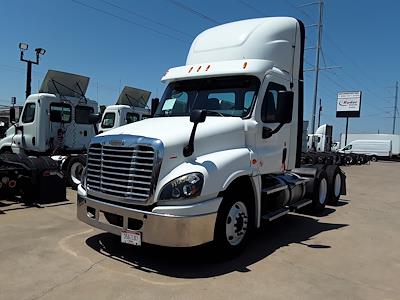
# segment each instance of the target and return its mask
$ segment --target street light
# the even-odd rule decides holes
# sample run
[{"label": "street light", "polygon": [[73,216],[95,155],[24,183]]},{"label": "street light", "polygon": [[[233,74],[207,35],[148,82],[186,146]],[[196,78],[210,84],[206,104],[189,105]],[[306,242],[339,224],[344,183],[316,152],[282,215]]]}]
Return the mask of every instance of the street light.
[{"label": "street light", "polygon": [[39,63],[39,56],[45,54],[46,50],[42,48],[37,48],[35,49],[36,55],[36,60],[34,61],[24,59],[24,52],[28,49],[29,45],[26,43],[19,43],[20,55],[20,61],[26,62],[27,64],[27,70],[26,89],[26,99],[31,93],[31,82],[32,64],[34,64],[38,65]]}]

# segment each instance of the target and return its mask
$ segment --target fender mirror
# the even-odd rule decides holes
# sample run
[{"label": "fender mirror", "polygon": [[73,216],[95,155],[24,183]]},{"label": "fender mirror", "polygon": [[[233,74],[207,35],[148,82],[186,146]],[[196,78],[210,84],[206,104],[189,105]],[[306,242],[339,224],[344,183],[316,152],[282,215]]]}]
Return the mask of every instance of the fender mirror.
[{"label": "fender mirror", "polygon": [[190,122],[194,123],[188,144],[184,147],[183,152],[183,156],[187,157],[193,154],[194,150],[194,140],[197,127],[198,124],[201,123],[205,122],[205,121],[207,114],[207,110],[203,109],[202,110],[198,110],[194,109],[196,110],[192,110],[190,117]]}]

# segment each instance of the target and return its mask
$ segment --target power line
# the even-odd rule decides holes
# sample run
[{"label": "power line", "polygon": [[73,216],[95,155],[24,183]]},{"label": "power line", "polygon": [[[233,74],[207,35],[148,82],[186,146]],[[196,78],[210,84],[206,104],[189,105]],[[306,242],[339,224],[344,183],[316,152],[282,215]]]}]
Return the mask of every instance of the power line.
[{"label": "power line", "polygon": [[125,18],[120,16],[101,9],[81,2],[76,0],[70,0],[73,2],[77,4],[104,14],[111,16],[115,18],[131,24],[142,28],[157,34],[162,35],[171,39],[173,39],[181,42],[186,44],[190,42],[189,41],[177,37],[160,31],[149,26],[137,23]]},{"label": "power line", "polygon": [[168,0],[168,1],[176,6],[177,6],[198,16],[212,23],[217,25],[221,24],[221,23],[211,18],[196,10],[182,3],[175,0]]},{"label": "power line", "polygon": [[238,1],[251,10],[252,10],[257,13],[257,14],[262,16],[265,17],[269,15],[267,14],[263,11],[258,8],[257,8],[249,3],[243,0],[238,0]]},{"label": "power line", "polygon": [[131,10],[120,6],[108,1],[104,0],[98,0],[108,5],[116,8],[123,11],[143,19],[158,25],[169,29],[173,31],[184,35],[188,37],[192,38],[194,37],[193,35],[175,28],[169,25],[158,21],[143,15],[137,13]]}]

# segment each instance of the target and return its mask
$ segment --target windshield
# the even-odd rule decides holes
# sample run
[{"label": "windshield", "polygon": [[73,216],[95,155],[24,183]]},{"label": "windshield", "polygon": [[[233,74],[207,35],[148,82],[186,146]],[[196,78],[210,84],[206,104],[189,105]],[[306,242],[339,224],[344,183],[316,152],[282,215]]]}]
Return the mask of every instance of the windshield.
[{"label": "windshield", "polygon": [[249,115],[260,85],[260,81],[254,76],[233,76],[229,77],[206,78],[173,82],[168,85],[161,100],[156,112],[155,117],[181,116],[189,116],[192,109],[206,109],[209,115],[224,116],[245,117]]}]

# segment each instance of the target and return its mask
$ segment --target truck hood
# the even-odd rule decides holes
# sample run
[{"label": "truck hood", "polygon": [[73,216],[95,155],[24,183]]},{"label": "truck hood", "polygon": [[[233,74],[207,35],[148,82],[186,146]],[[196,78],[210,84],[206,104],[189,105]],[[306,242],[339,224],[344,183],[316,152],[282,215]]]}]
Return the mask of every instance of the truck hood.
[{"label": "truck hood", "polygon": [[189,117],[164,117],[147,119],[116,128],[101,134],[100,136],[104,136],[124,134],[129,135],[142,136],[161,140],[164,146],[164,156],[162,166],[162,173],[169,172],[176,166],[186,161],[194,161],[195,158],[210,153],[231,149],[243,148],[245,145],[245,129],[244,122],[241,118],[235,117],[228,117],[208,116],[204,123],[198,124],[194,142],[194,153],[189,157],[183,157],[183,149],[189,140],[193,125],[190,121]]}]

